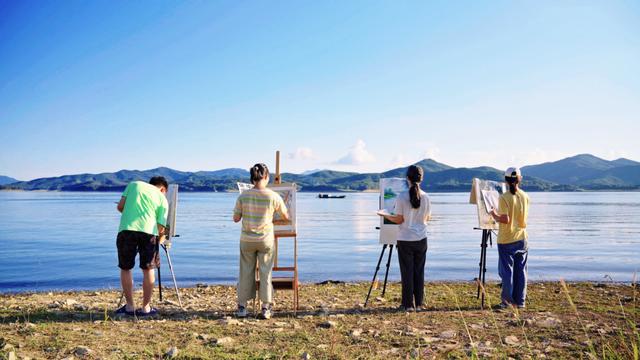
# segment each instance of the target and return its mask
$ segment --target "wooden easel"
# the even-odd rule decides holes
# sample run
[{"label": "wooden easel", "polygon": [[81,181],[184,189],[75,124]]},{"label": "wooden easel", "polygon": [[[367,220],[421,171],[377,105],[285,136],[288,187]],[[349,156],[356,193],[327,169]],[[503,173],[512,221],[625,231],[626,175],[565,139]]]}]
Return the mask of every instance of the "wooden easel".
[{"label": "wooden easel", "polygon": [[[274,265],[272,269],[272,273],[291,273],[290,277],[283,274],[282,276],[276,276],[272,275],[272,285],[275,290],[293,290],[293,300],[294,314],[299,309],[299,286],[297,260],[297,235],[294,231],[290,233],[276,233],[274,241],[275,248],[274,259]],[[293,266],[278,266],[278,250],[280,238],[293,238],[294,253],[293,256]],[[274,184],[281,184],[280,165],[280,152],[276,150],[276,171],[274,179]],[[260,283],[258,267],[256,267],[256,290],[258,291]]]}]

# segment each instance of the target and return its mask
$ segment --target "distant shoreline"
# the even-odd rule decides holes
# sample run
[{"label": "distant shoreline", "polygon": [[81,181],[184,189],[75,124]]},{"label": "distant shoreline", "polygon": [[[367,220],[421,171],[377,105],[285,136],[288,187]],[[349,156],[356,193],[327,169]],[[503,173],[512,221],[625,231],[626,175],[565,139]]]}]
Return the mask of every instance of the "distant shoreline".
[{"label": "distant shoreline", "polygon": [[[526,192],[533,193],[603,193],[620,192],[631,193],[640,192],[639,188],[631,189],[583,189],[569,190],[565,189],[561,190],[530,190],[523,188]],[[0,192],[40,193],[54,193],[58,192],[71,193],[120,193],[125,189],[119,190],[44,190],[40,189],[36,190],[12,189],[0,189]],[[297,193],[325,193],[329,194],[370,193],[378,193],[380,189],[368,189],[363,191],[355,190],[342,190],[322,191],[308,190],[310,191],[300,190]],[[202,190],[204,191],[194,190],[181,190],[182,193],[238,193],[238,190],[218,191]],[[428,193],[466,193],[470,192],[470,188],[469,190],[424,190]]]}]

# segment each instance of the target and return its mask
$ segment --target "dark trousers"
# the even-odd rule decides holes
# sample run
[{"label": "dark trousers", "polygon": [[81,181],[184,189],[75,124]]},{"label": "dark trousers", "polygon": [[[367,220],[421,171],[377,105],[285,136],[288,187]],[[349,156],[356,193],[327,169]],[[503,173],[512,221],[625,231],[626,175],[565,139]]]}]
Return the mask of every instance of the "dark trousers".
[{"label": "dark trousers", "polygon": [[397,249],[401,274],[402,288],[402,305],[407,308],[423,306],[424,292],[424,270],[426,258],[427,246],[427,238],[417,241],[397,241]]}]

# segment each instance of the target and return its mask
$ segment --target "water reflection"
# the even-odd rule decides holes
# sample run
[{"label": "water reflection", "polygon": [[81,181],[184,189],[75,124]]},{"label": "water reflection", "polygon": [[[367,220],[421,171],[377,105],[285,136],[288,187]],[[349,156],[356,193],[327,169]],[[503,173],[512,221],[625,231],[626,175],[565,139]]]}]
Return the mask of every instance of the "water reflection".
[{"label": "water reflection", "polygon": [[[115,193],[52,193],[0,192],[0,269],[0,291],[57,288],[101,288],[118,286],[115,247],[115,238],[119,217],[114,203],[120,196]],[[608,274],[615,279],[629,281],[640,266],[640,193],[531,193],[532,204],[529,222],[530,244],[530,274],[532,279],[599,279]],[[348,194],[346,199],[318,199],[315,194],[302,193],[298,198],[299,250],[300,275],[303,281],[317,281],[329,279],[352,280],[370,280],[382,247],[377,243],[379,219],[375,214],[378,204],[378,193]],[[235,281],[238,269],[238,242],[240,226],[231,222],[231,212],[237,195],[221,193],[182,193],[176,230],[181,236],[175,240],[173,255],[180,282],[186,285],[201,281],[231,283]],[[433,219],[429,226],[427,262],[427,280],[469,280],[477,275],[481,233],[472,228],[478,224],[474,205],[468,205],[468,194],[432,194]],[[496,279],[497,249],[488,250],[488,278]],[[291,243],[283,243],[280,254],[282,264],[292,259]],[[395,255],[390,279],[398,280],[397,263]]]}]

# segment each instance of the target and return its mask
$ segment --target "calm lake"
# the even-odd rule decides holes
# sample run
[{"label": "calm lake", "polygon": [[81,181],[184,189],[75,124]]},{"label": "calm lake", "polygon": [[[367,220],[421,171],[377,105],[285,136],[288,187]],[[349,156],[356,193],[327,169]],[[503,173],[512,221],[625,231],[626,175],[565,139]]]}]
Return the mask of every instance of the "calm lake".
[{"label": "calm lake", "polygon": [[[120,197],[119,193],[13,192],[0,192],[0,292],[109,288],[119,288],[115,241],[119,218],[115,203]],[[531,280],[603,280],[606,274],[617,281],[630,281],[640,268],[640,192],[592,192],[588,193],[529,193],[532,201],[529,222],[529,272]],[[371,280],[381,249],[377,237],[378,217],[375,213],[378,203],[378,193],[348,193],[346,199],[317,199],[317,194],[299,193],[298,198],[299,274],[303,282],[316,282],[330,279],[346,281]],[[238,269],[239,226],[230,220],[237,193],[180,193],[177,227],[180,237],[175,239],[171,252],[179,286],[189,286],[199,282],[231,284],[235,282]],[[468,203],[468,194],[462,193],[431,193],[433,213],[429,231],[426,280],[470,280],[477,276],[480,248],[481,232],[473,229],[477,222],[476,207]],[[488,248],[488,279],[497,279],[497,247]],[[290,243],[284,240],[279,263],[284,266],[291,257]],[[397,260],[394,252],[390,280],[399,280]],[[163,281],[169,286],[169,272],[163,255]],[[140,271],[135,270],[135,280],[140,282]]]}]

